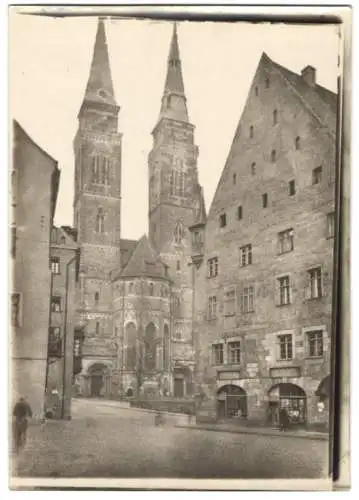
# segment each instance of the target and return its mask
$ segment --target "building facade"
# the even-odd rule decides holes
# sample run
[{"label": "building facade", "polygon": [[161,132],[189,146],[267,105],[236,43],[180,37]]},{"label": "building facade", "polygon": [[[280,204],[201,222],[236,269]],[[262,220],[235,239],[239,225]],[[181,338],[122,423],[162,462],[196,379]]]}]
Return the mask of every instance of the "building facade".
[{"label": "building facade", "polygon": [[56,161],[35,143],[15,120],[13,127],[12,192],[12,245],[11,249],[13,264],[11,307],[11,366],[13,401],[21,396],[26,397],[36,418],[42,417],[44,412],[50,311],[51,281],[50,256],[50,241],[59,183],[60,173]]},{"label": "building facade", "polygon": [[205,243],[203,252],[193,251],[194,259],[199,259],[196,272],[196,297],[199,338],[198,361],[198,381],[214,404],[219,417],[238,417],[277,423],[280,408],[285,407],[293,420],[299,423],[327,422],[329,407],[332,304],[335,180],[336,95],[317,84],[315,68],[308,66],[298,75],[279,65],[263,54],[254,77],[237,130],[209,212],[206,225],[199,226]]},{"label": "building facade", "polygon": [[46,393],[46,407],[49,412],[54,406],[53,417],[67,419],[71,417],[71,405],[74,364],[74,345],[76,302],[76,289],[78,274],[79,255],[76,235],[71,228],[65,226],[61,227],[53,227],[51,234],[51,270],[52,276],[50,310],[51,314],[50,321],[48,352],[48,359]]}]

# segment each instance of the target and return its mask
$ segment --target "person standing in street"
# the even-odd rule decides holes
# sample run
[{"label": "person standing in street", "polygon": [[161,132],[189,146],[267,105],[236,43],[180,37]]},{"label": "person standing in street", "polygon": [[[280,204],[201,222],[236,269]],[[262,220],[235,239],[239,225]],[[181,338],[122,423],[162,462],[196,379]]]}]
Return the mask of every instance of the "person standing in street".
[{"label": "person standing in street", "polygon": [[21,397],[15,405],[13,411],[13,435],[15,450],[17,454],[23,449],[26,443],[28,424],[28,418],[32,418],[32,411],[30,405],[26,401],[24,397]]}]

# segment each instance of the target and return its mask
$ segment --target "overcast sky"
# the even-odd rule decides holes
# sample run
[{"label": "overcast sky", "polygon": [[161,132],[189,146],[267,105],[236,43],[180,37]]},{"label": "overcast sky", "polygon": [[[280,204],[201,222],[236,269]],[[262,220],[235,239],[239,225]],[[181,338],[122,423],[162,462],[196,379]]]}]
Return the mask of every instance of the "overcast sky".
[{"label": "overcast sky", "polygon": [[[270,58],[296,72],[309,64],[317,68],[318,83],[336,92],[338,44],[337,28],[333,26],[297,26],[239,23],[198,23],[184,22],[177,25],[185,89],[190,119],[196,128],[195,139],[199,149],[198,165],[200,182],[204,187],[206,203],[208,209],[227,156],[237,123],[246,99],[248,90],[262,52],[266,52]],[[61,179],[55,222],[59,225],[72,224],[73,179],[74,169],[72,143],[77,127],[77,114],[82,101],[88,77],[97,23],[95,18],[48,18],[13,14],[10,26],[10,68],[11,116],[16,118],[34,140],[60,163]],[[152,21],[113,20],[105,22],[115,96],[120,107],[119,130],[123,133],[122,238],[139,238],[147,229],[148,196],[147,191],[147,157],[152,145],[151,132],[158,117],[164,84],[167,58],[172,31],[172,23]]]}]

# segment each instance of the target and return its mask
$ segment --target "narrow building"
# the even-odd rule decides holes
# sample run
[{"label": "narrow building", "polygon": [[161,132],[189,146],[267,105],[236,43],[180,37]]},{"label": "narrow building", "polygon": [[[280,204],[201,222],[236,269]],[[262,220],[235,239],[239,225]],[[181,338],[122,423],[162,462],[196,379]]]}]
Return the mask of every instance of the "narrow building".
[{"label": "narrow building", "polygon": [[75,322],[76,304],[76,288],[78,276],[79,256],[79,250],[76,240],[76,233],[68,226],[53,227],[51,235],[51,270],[52,276],[51,299],[50,305],[51,313],[48,350],[48,362],[46,388],[46,409],[55,418],[69,419],[71,415],[71,405],[73,378]]},{"label": "narrow building", "polygon": [[12,191],[12,243],[11,247],[13,268],[12,279],[11,310],[11,324],[12,328],[11,345],[12,398],[13,402],[19,397],[26,397],[36,418],[42,418],[44,410],[49,328],[50,320],[51,277],[50,258],[50,241],[59,183],[60,173],[57,162],[34,141],[15,120],[13,126]]},{"label": "narrow building", "polygon": [[[307,66],[299,75],[271,60],[263,53],[256,72],[205,224],[192,228],[193,244],[193,260],[197,261],[196,292],[199,338],[197,353],[198,381],[208,399],[212,398],[219,418],[242,418],[277,424],[281,407],[285,407],[293,423],[324,423],[328,421],[330,385],[330,374],[335,193],[335,167],[337,96],[317,83],[315,67]],[[196,230],[206,244],[199,249],[195,244]]]}]

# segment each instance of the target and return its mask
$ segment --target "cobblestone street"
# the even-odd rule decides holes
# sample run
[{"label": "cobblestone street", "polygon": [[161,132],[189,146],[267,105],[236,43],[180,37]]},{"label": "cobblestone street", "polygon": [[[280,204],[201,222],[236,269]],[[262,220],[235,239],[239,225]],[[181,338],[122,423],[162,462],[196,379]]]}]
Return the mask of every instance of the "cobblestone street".
[{"label": "cobblestone street", "polygon": [[146,477],[189,478],[236,478],[240,479],[261,478],[315,478],[325,476],[328,452],[328,441],[252,434],[238,434],[174,427],[179,423],[175,417],[168,417],[163,427],[155,427],[153,413],[124,408],[120,404],[96,400],[73,400],[73,420],[64,422],[49,421],[43,429],[36,425],[30,425],[27,447],[14,462],[14,475],[25,477],[109,477],[117,478]]}]

